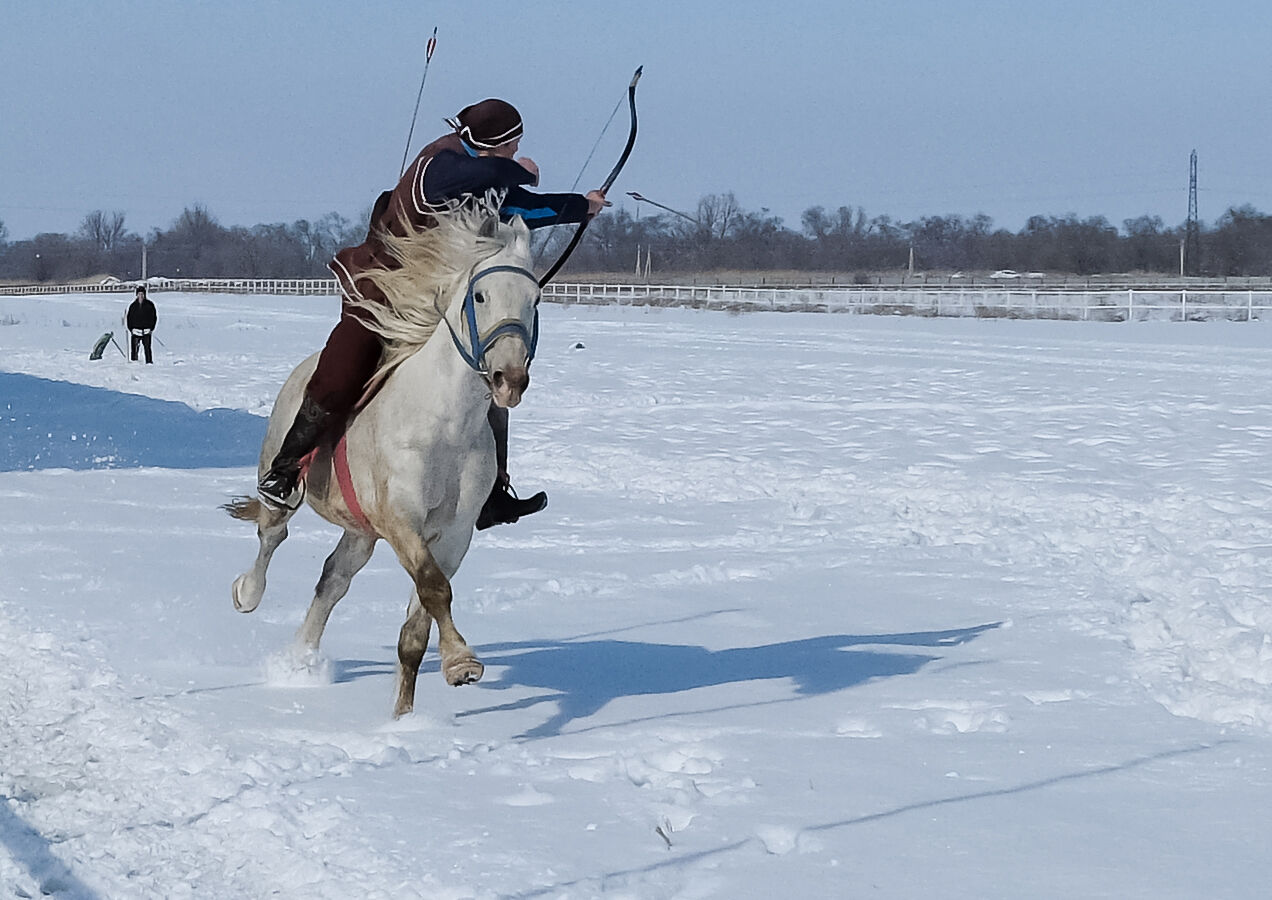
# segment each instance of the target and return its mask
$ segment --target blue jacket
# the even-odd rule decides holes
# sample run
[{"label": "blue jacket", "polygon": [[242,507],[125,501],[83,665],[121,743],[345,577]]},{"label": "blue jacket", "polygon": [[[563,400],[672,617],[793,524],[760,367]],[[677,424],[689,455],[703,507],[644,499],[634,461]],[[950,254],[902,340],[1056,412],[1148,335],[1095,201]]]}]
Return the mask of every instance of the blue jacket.
[{"label": "blue jacket", "polygon": [[382,229],[401,236],[403,220],[417,229],[432,227],[434,214],[449,201],[469,196],[480,196],[493,189],[507,192],[500,211],[504,220],[520,215],[531,228],[584,221],[588,214],[588,201],[584,195],[573,193],[535,193],[524,187],[535,182],[535,176],[514,160],[498,157],[469,155],[458,135],[452,133],[434,141],[424,148],[403,174],[396,187],[380,196],[372,211],[368,233],[364,243],[342,249],[329,264],[347,298],[379,300],[378,290],[358,278],[371,267],[395,268],[397,264],[383,248],[378,234]]},{"label": "blue jacket", "polygon": [[526,189],[525,185],[533,185],[536,177],[514,160],[500,157],[472,156],[461,150],[443,148],[426,161],[422,171],[422,191],[426,201],[435,206],[471,195],[479,196],[491,189],[505,191],[506,195],[500,211],[504,220],[520,215],[530,228],[580,222],[587,216],[588,202],[584,196],[576,193],[537,193]]}]

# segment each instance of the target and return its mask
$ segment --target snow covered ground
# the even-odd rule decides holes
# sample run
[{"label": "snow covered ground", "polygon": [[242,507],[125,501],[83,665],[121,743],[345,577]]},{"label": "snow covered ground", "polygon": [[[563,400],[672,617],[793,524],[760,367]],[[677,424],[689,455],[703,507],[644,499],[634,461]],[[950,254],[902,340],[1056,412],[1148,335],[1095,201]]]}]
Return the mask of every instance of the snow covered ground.
[{"label": "snow covered ground", "polygon": [[324,645],[331,676],[315,686],[273,677],[337,533],[308,511],[295,519],[257,613],[234,613],[228,587],[255,555],[255,533],[216,507],[253,486],[255,454],[275,392],[292,366],[320,344],[336,315],[336,299],[160,294],[155,366],[86,358],[97,336],[118,326],[126,299],[97,295],[0,299],[0,897],[86,898],[1027,897],[1263,898],[1272,882],[1267,833],[1272,794],[1272,333],[1267,325],[943,320],[546,306],[533,385],[513,419],[513,479],[552,498],[545,513],[478,535],[456,583],[456,621],[488,667],[481,684],[449,689],[427,657],[412,717],[391,721],[394,648],[410,582],[383,546],[335,612]]}]

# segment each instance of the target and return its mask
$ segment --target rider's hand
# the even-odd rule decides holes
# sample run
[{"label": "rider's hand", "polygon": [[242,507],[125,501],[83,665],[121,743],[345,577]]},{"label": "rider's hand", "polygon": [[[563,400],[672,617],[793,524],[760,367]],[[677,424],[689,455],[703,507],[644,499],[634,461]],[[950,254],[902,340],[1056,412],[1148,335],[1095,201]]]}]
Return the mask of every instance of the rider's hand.
[{"label": "rider's hand", "polygon": [[533,160],[527,157],[521,157],[516,160],[520,165],[533,175],[534,179],[531,186],[537,186],[539,183],[539,168]]},{"label": "rider's hand", "polygon": [[588,213],[590,217],[596,215],[605,207],[611,205],[606,199],[605,194],[597,189],[589,192],[585,195],[589,205]]}]

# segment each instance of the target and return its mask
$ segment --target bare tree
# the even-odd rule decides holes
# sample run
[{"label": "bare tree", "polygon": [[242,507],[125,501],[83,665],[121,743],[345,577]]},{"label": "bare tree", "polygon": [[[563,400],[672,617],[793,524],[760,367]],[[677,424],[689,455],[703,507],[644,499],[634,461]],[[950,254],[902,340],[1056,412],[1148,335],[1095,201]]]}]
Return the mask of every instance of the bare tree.
[{"label": "bare tree", "polygon": [[96,248],[106,252],[113,251],[125,234],[125,214],[120,211],[105,212],[101,210],[95,210],[85,216],[80,226],[79,236],[91,242]]},{"label": "bare tree", "polygon": [[1213,258],[1212,266],[1216,274],[1223,276],[1247,276],[1272,272],[1272,215],[1263,214],[1250,205],[1230,208],[1219,218],[1207,239],[1207,254]]},{"label": "bare tree", "polygon": [[1172,272],[1178,260],[1178,239],[1174,233],[1165,227],[1160,216],[1143,215],[1136,218],[1123,220],[1123,229],[1125,236],[1122,241],[1122,267],[1131,271],[1152,272]]},{"label": "bare tree", "polygon": [[7,242],[8,234],[8,230],[3,220],[0,220],[0,246],[3,246]]},{"label": "bare tree", "polygon": [[183,242],[194,259],[198,260],[206,250],[210,248],[222,238],[224,230],[203,203],[196,203],[191,207],[186,207],[174,222],[170,232],[176,240]]},{"label": "bare tree", "polygon": [[852,206],[841,206],[837,209],[832,229],[833,234],[840,238],[845,239],[855,237],[860,237],[865,233],[866,225],[866,215],[863,207],[857,207],[855,214]]},{"label": "bare tree", "polygon": [[[306,274],[326,275],[326,264],[337,251],[343,247],[360,243],[362,239],[361,226],[356,226],[345,217],[335,212],[328,212],[315,221],[297,220],[287,228],[287,236],[296,246],[300,247],[309,270]],[[278,234],[271,235],[263,232],[259,236],[278,240]]]},{"label": "bare tree", "polygon": [[832,220],[821,205],[805,209],[801,215],[801,223],[804,233],[809,237],[815,240],[822,240],[830,233],[833,226]]},{"label": "bare tree", "polygon": [[295,240],[303,249],[306,262],[313,263],[323,254],[323,248],[320,235],[314,225],[307,220],[301,219],[295,221],[290,227],[289,231]]},{"label": "bare tree", "polygon": [[328,212],[311,224],[320,249],[317,259],[324,267],[329,259],[342,247],[356,245],[363,240],[364,230],[361,223],[357,223],[336,212]]},{"label": "bare tree", "polygon": [[697,220],[701,228],[712,237],[721,240],[727,238],[735,227],[741,214],[741,210],[733,193],[729,192],[725,194],[709,194],[700,199],[697,212]]}]

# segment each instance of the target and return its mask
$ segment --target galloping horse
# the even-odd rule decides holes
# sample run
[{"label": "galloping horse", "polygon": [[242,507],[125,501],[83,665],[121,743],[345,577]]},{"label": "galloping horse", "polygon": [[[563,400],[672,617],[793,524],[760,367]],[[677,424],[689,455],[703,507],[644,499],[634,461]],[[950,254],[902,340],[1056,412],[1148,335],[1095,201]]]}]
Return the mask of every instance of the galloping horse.
[{"label": "galloping horse", "polygon": [[[381,538],[388,542],[415,584],[398,642],[396,717],[412,711],[416,680],[434,620],[438,627],[442,674],[451,686],[479,681],[484,668],[451,620],[451,581],[470,545],[476,520],[497,476],[495,445],[488,419],[489,403],[515,408],[527,386],[538,330],[539,284],[530,269],[529,231],[520,219],[502,225],[486,204],[439,214],[437,227],[383,238],[401,268],[367,273],[390,300],[386,305],[359,304],[370,326],[384,337],[383,385],[346,426],[343,445],[325,441],[307,468],[303,500],[325,519],[345,530],[325,564],[311,604],[296,637],[297,648],[315,655],[329,616]],[[254,498],[239,498],[224,506],[234,518],[257,522],[259,551],[253,567],[234,580],[232,595],[236,609],[251,613],[262,600],[270,558],[287,535],[287,523],[296,510],[276,510]],[[296,413],[317,358],[316,353],[294,369],[275,402],[260,457],[260,473],[267,469]],[[339,484],[352,483],[351,497]]]}]

